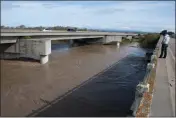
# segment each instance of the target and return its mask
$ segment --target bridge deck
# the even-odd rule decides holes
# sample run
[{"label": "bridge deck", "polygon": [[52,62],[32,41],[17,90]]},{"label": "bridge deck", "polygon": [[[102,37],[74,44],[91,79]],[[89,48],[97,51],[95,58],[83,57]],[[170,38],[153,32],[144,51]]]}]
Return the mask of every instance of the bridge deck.
[{"label": "bridge deck", "polygon": [[[75,36],[73,37],[64,37],[50,38],[32,38],[29,40],[37,40],[35,41],[44,40],[70,40],[83,39],[87,39],[98,38],[102,38],[105,36],[81,36],[77,37],[79,36]],[[0,40],[0,44],[11,43],[16,43],[16,40],[11,39],[7,40],[8,39],[2,39],[4,40]]]},{"label": "bridge deck", "polygon": [[42,36],[40,35],[47,36],[98,36],[102,35],[105,36],[103,35],[118,36],[123,36],[130,35],[132,36],[137,34],[122,33],[117,33],[101,32],[31,32],[33,33],[29,32],[27,33],[25,32],[21,33],[17,32],[19,33],[1,33],[1,36]]}]

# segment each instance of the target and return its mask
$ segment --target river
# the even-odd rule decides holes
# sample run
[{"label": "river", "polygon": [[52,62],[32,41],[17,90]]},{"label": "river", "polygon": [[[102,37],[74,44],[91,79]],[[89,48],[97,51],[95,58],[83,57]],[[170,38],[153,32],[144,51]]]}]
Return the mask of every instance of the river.
[{"label": "river", "polygon": [[134,99],[135,86],[142,80],[145,74],[146,62],[144,58],[145,56],[145,50],[131,45],[123,45],[119,48],[114,45],[103,45],[97,44],[80,46],[71,48],[65,45],[59,46],[55,44],[52,47],[52,53],[49,58],[49,62],[47,64],[41,65],[37,62],[31,62],[8,60],[1,60],[1,116],[27,116],[25,115],[34,116],[127,116],[131,105]]}]

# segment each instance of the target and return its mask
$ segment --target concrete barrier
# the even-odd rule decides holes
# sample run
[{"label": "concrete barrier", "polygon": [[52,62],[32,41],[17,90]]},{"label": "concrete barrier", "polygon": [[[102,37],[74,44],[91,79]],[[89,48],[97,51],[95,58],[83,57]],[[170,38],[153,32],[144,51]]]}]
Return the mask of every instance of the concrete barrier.
[{"label": "concrete barrier", "polygon": [[149,117],[150,109],[152,101],[153,95],[154,86],[155,82],[156,68],[157,64],[157,60],[159,49],[160,44],[161,46],[161,38],[160,38],[157,44],[155,49],[150,57],[150,63],[148,63],[145,77],[144,78],[143,82],[139,83],[136,88],[136,94],[135,99],[131,107],[131,109],[133,112],[133,114],[132,115],[136,117]]}]

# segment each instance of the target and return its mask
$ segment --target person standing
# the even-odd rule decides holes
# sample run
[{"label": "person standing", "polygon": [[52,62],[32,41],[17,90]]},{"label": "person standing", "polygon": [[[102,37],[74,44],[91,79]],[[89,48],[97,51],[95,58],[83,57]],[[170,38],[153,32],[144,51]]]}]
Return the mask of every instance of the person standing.
[{"label": "person standing", "polygon": [[[160,58],[166,58],[167,56],[167,50],[168,44],[170,40],[170,36],[168,35],[167,30],[165,30],[160,33],[163,37],[161,49],[161,53],[159,57]],[[164,53],[164,57],[163,55]]]}]

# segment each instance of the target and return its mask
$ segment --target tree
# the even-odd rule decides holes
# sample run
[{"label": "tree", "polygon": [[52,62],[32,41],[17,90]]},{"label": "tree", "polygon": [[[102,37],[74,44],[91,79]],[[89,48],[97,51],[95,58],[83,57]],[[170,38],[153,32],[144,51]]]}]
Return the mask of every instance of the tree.
[{"label": "tree", "polygon": [[138,37],[142,36],[140,35],[142,34],[138,34]]},{"label": "tree", "polygon": [[2,24],[1,29],[4,29],[6,27],[3,25]]},{"label": "tree", "polygon": [[25,28],[25,25],[22,25],[18,26],[18,28],[23,29]]},{"label": "tree", "polygon": [[170,32],[169,30],[168,35],[170,35],[170,37],[175,38],[175,33],[171,31]]},{"label": "tree", "polygon": [[169,30],[168,34],[171,35],[176,34],[174,32],[170,31]]}]

